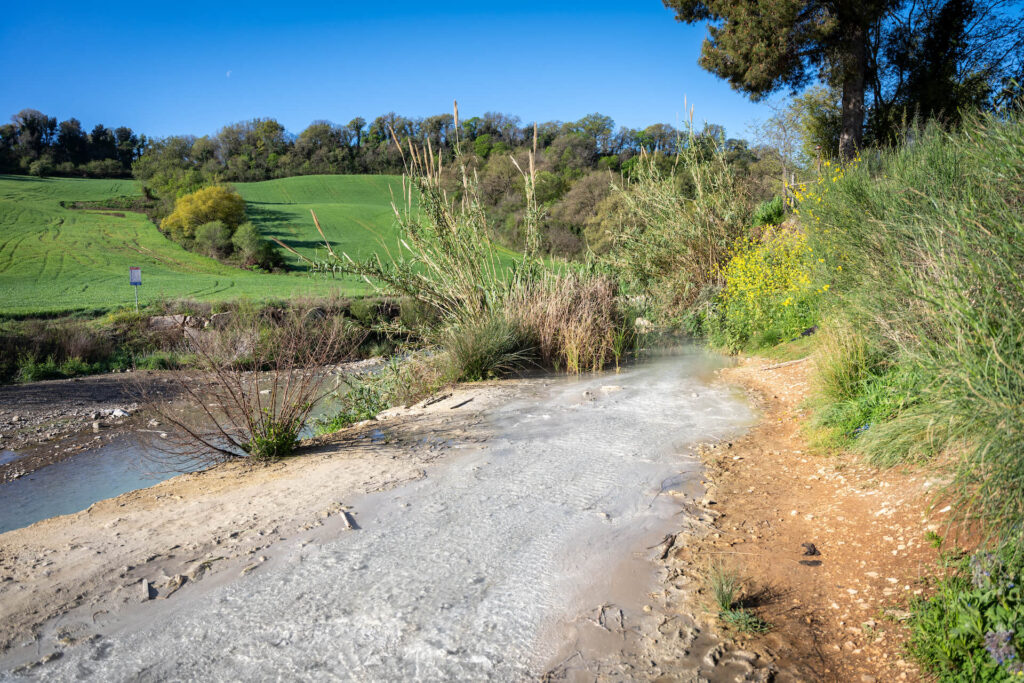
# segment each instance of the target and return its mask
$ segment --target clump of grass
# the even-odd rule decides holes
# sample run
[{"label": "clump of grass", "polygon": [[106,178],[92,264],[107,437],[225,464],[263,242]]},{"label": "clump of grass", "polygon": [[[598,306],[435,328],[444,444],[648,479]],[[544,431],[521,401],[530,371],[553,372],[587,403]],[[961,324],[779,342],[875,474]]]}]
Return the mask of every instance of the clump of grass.
[{"label": "clump of grass", "polygon": [[955,478],[950,490],[960,521],[981,521],[988,530],[1020,541],[1024,527],[1024,342],[1024,224],[1019,216],[1024,192],[1024,116],[1017,110],[1003,115],[973,115],[955,132],[931,126],[917,132],[913,145],[872,155],[848,170],[804,218],[816,253],[840,254],[844,267],[831,275],[839,298],[836,315],[848,318],[878,356],[852,363],[842,372],[826,371],[821,381],[833,396],[822,420],[842,429],[851,424],[849,407],[859,406],[856,419],[872,423],[852,443],[877,463],[892,463],[950,454],[955,464]]},{"label": "clump of grass", "polygon": [[[313,270],[327,273],[344,272],[360,276],[388,295],[405,297],[421,307],[415,317],[426,326],[419,335],[429,344],[442,347],[447,357],[447,374],[449,380],[480,379],[508,374],[533,361],[574,373],[600,369],[623,354],[631,338],[627,321],[619,312],[614,283],[603,276],[580,272],[555,272],[538,258],[540,209],[535,193],[536,174],[533,153],[511,161],[521,173],[526,198],[522,229],[526,245],[522,253],[512,258],[500,255],[493,245],[475,177],[470,171],[456,141],[455,174],[461,181],[456,191],[449,191],[442,155],[397,138],[392,130],[393,140],[407,162],[401,196],[393,206],[401,237],[395,247],[364,261],[334,252],[325,239],[327,258],[321,262],[304,259]],[[314,225],[324,234],[314,213]],[[304,257],[282,243],[293,255]]]},{"label": "clump of grass", "polygon": [[713,605],[720,620],[724,623],[742,633],[764,633],[770,631],[772,626],[743,606],[743,582],[738,573],[722,564],[717,562],[708,571],[708,580],[713,600]]},{"label": "clump of grass", "polygon": [[522,368],[535,357],[520,322],[502,311],[482,312],[479,316],[463,318],[446,328],[443,342],[449,365],[448,376],[454,381],[474,381],[507,376]]},{"label": "clump of grass", "polygon": [[521,287],[511,295],[508,309],[529,336],[542,362],[548,366],[571,373],[601,370],[612,361],[616,362],[635,345],[636,334],[632,322],[618,309],[616,282],[605,276],[587,276],[572,272],[563,274],[547,274],[528,286]]}]

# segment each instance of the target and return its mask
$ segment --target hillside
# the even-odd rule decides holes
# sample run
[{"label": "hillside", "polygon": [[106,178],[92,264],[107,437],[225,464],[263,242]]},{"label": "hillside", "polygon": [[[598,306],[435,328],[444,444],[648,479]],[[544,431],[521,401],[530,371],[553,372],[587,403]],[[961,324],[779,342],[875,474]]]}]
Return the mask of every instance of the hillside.
[{"label": "hillside", "polygon": [[[337,253],[346,252],[354,258],[363,258],[379,250],[382,240],[390,246],[395,244],[394,214],[391,205],[391,189],[401,196],[401,179],[396,176],[356,175],[327,175],[294,177],[258,182],[233,184],[245,200],[247,216],[269,237],[276,237],[311,259],[323,253],[322,240],[311,219],[310,210],[315,211],[325,232]],[[298,258],[286,253],[289,264],[296,267],[301,265]]]},{"label": "hillside", "polygon": [[[95,201],[113,197],[138,195],[138,185],[128,180],[40,179],[21,176],[0,176],[0,315],[27,315],[113,309],[135,301],[127,279],[129,266],[140,266],[144,275],[139,299],[144,302],[159,298],[191,298],[203,300],[264,299],[301,295],[356,294],[369,291],[361,281],[348,278],[327,281],[309,278],[300,272],[276,275],[248,272],[190,252],[166,239],[144,215],[129,212],[69,210],[62,207],[60,202]],[[243,196],[252,201],[252,217],[262,229],[312,256],[319,237],[309,218],[308,208],[315,208],[332,242],[355,255],[367,255],[378,243],[377,235],[390,235],[391,217],[386,178],[332,176],[290,179],[237,185]]]}]

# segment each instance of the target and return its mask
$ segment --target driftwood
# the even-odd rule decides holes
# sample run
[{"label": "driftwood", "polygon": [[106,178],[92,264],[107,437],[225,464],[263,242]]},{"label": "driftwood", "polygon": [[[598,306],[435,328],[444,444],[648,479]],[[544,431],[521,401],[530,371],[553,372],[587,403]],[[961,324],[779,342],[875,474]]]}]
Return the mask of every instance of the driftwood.
[{"label": "driftwood", "polygon": [[810,356],[798,359],[779,363],[759,368],[762,371],[766,371],[781,368],[787,366],[796,364],[801,363],[807,360]]},{"label": "driftwood", "polygon": [[346,526],[350,530],[359,530],[360,528],[352,515],[347,511],[343,509],[341,512],[341,516]]}]

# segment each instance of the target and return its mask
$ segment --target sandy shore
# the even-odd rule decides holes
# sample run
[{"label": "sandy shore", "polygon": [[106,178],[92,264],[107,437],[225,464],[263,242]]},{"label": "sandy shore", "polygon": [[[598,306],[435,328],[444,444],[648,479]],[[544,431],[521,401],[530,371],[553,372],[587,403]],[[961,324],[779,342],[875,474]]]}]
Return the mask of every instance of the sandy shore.
[{"label": "sandy shore", "polygon": [[480,425],[480,414],[512,388],[508,385],[487,384],[464,388],[430,405],[389,411],[376,421],[308,442],[301,455],[266,467],[250,468],[243,464],[226,464],[201,473],[178,476],[157,485],[98,502],[85,511],[42,521],[25,528],[0,534],[0,648],[9,658],[29,660],[57,644],[69,644],[90,638],[97,626],[115,620],[126,605],[167,598],[185,583],[206,582],[219,575],[238,576],[265,561],[275,543],[331,522],[358,525],[359,509],[350,505],[364,494],[391,488],[423,477],[430,464],[488,437]]}]

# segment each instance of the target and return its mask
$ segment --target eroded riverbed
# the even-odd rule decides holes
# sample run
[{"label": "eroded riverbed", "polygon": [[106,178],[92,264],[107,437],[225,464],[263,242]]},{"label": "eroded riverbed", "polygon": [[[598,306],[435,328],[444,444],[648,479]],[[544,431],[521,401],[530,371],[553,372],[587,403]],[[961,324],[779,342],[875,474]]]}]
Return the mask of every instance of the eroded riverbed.
[{"label": "eroded riverbed", "polygon": [[[489,679],[519,680],[544,674],[574,636],[568,625],[592,608],[623,574],[623,563],[661,539],[681,510],[669,489],[699,486],[699,474],[686,446],[735,434],[754,420],[741,393],[709,382],[720,360],[697,349],[653,359],[613,375],[524,381],[515,399],[489,410],[486,416],[493,437],[485,444],[464,449],[430,467],[422,479],[352,500],[356,531],[340,523],[281,542],[258,569],[233,579],[185,586],[168,600],[135,605],[90,639],[63,651],[62,657],[31,671],[46,678],[235,680],[279,678],[385,680]],[[639,585],[654,579],[642,573],[625,579]]]}]

